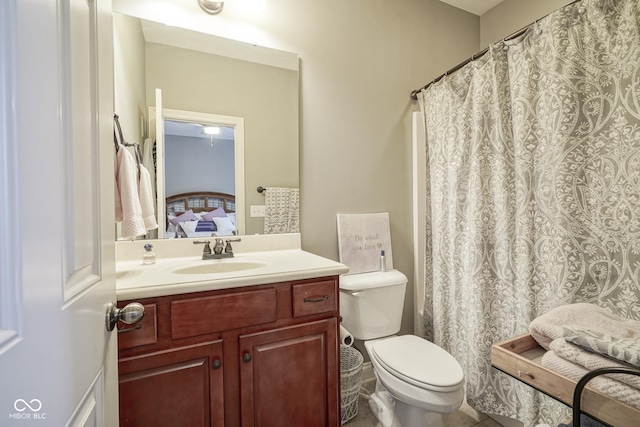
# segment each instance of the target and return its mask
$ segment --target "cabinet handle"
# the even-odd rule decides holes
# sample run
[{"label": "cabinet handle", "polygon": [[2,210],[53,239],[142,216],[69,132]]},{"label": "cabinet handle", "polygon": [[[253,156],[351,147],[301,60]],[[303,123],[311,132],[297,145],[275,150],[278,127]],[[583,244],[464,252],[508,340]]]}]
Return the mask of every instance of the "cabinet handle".
[{"label": "cabinet handle", "polygon": [[222,364],[221,360],[219,359],[215,359],[212,364],[212,369],[216,370],[220,368],[221,368]]},{"label": "cabinet handle", "polygon": [[323,295],[325,296],[312,297],[304,298],[303,301],[306,302],[312,302],[312,303],[325,301],[326,300],[329,298],[329,295]]},{"label": "cabinet handle", "polygon": [[252,358],[251,354],[249,353],[244,353],[242,357],[242,361],[245,363],[247,363],[251,362]]}]

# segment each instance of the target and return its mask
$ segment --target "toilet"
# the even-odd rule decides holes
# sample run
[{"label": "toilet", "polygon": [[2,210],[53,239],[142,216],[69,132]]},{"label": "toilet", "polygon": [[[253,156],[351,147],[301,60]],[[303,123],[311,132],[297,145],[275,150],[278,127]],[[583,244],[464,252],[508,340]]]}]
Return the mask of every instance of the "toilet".
[{"label": "toilet", "polygon": [[376,378],[376,388],[369,400],[370,410],[383,427],[442,427],[442,414],[456,412],[464,400],[464,376],[461,366],[448,352],[434,344],[414,335],[395,335],[400,329],[407,279],[405,275],[396,270],[383,271],[340,276],[340,308],[343,325],[355,339],[363,340]]}]

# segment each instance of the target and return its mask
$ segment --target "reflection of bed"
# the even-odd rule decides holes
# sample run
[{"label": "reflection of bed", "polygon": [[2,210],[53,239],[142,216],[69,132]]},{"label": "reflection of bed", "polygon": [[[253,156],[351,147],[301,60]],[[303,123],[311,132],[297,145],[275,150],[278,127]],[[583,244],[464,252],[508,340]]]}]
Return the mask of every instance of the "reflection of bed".
[{"label": "reflection of bed", "polygon": [[[232,235],[235,228],[235,196],[223,193],[202,191],[178,194],[166,198],[166,210],[167,214],[166,223],[167,237],[210,237],[214,232],[216,236]],[[188,212],[192,212],[198,220],[190,219],[174,224],[170,221],[175,218],[189,217]],[[216,217],[211,218],[212,214]]]}]

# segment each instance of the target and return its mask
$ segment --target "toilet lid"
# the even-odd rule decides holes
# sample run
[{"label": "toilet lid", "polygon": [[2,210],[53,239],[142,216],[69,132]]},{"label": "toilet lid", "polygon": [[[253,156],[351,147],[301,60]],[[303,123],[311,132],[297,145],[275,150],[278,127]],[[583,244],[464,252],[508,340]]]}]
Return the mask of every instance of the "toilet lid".
[{"label": "toilet lid", "polygon": [[414,335],[405,335],[378,341],[372,347],[372,351],[377,360],[388,372],[401,379],[421,388],[438,391],[454,391],[461,387],[464,377],[463,371],[456,359],[443,349],[428,341]]}]

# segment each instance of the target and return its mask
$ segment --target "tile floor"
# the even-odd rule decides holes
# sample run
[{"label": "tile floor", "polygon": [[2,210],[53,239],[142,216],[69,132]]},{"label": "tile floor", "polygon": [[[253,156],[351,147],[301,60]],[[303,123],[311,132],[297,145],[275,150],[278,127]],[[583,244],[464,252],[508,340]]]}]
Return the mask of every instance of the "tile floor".
[{"label": "tile floor", "polygon": [[[444,427],[499,427],[502,425],[487,416],[476,411],[464,402],[462,406],[457,412],[443,416]],[[361,396],[359,399],[358,413],[356,417],[344,424],[345,427],[376,427],[378,424],[376,419],[370,412],[366,398]],[[368,382],[365,386],[367,390],[374,389],[374,382]]]}]

